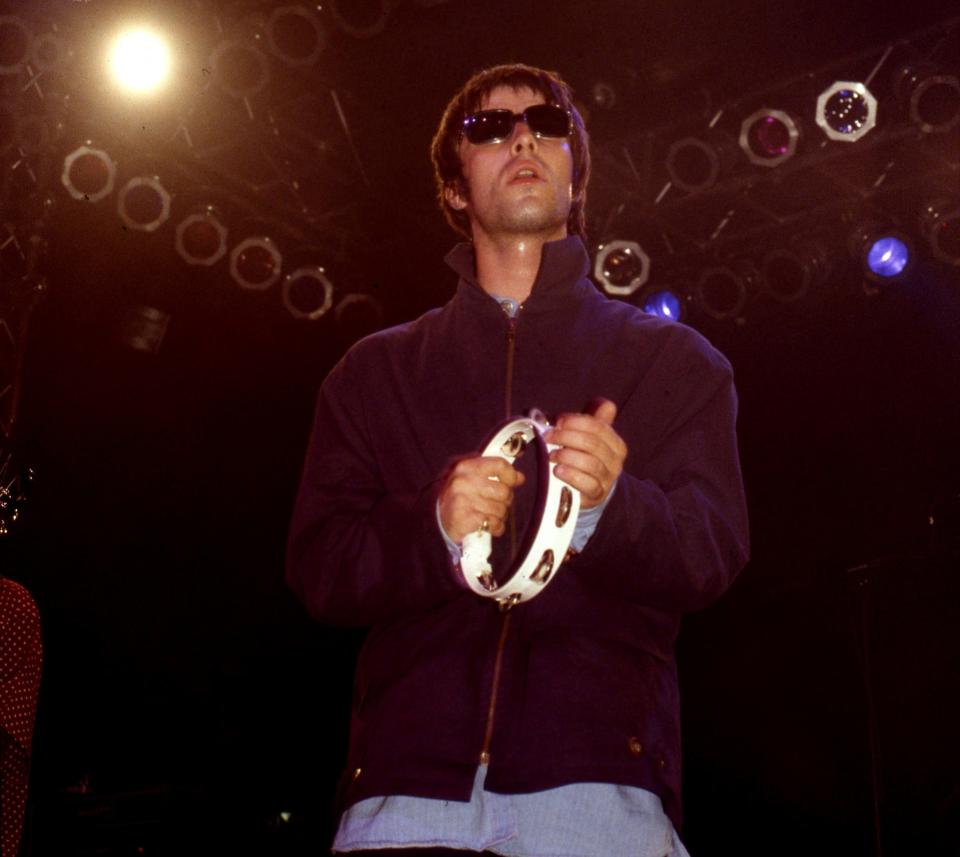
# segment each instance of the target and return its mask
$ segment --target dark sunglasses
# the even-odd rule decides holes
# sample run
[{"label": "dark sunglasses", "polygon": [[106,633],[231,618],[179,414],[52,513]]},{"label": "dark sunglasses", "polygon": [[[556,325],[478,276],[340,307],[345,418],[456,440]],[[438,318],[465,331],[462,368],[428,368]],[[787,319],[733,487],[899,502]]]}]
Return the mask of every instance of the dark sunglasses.
[{"label": "dark sunglasses", "polygon": [[517,121],[522,120],[537,137],[563,138],[570,134],[570,115],[564,108],[554,105],[540,104],[530,106],[522,113],[514,113],[506,109],[483,110],[467,116],[463,121],[462,130],[468,141],[474,144],[482,144],[500,142],[510,137]]}]

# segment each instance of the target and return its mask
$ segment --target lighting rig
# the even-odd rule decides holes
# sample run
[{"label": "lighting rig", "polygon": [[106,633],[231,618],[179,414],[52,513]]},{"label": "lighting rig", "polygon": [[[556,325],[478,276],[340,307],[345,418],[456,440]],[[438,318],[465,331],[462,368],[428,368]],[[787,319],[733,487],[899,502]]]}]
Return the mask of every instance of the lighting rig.
[{"label": "lighting rig", "polygon": [[[39,226],[32,210],[47,207],[73,219],[92,209],[99,218],[114,216],[128,236],[151,236],[151,249],[162,243],[190,270],[233,283],[243,291],[269,293],[298,325],[343,316],[356,302],[377,303],[371,294],[349,300],[340,314],[329,312],[354,294],[357,275],[337,275],[351,269],[347,259],[363,256],[366,243],[358,208],[370,185],[354,143],[349,96],[331,86],[320,85],[313,69],[329,42],[329,24],[353,13],[342,3],[321,14],[315,6],[292,4],[244,17],[219,18],[212,4],[183,4],[180,14],[118,22],[81,3],[58,5],[55,18],[43,7],[0,15],[0,203],[20,243]],[[378,15],[388,16],[393,4],[385,3]]]},{"label": "lighting rig", "polygon": [[758,300],[787,304],[817,293],[845,265],[856,265],[869,296],[911,279],[920,254],[956,273],[960,264],[960,17],[894,43],[879,46],[786,81],[774,83],[715,109],[595,146],[591,201],[608,207],[595,251],[594,279],[606,292],[673,321],[699,316],[743,324]]}]

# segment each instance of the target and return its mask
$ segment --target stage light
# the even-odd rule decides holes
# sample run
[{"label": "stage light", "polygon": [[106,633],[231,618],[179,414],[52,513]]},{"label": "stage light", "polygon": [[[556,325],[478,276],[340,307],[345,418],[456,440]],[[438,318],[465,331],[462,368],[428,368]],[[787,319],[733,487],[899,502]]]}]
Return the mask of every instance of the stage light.
[{"label": "stage light", "polygon": [[693,137],[687,137],[673,143],[669,148],[666,160],[666,166],[670,179],[674,186],[691,193],[708,189],[715,183],[720,171],[720,160],[714,148],[704,141]]},{"label": "stage light", "polygon": [[282,297],[283,305],[294,318],[306,320],[316,320],[326,314],[332,305],[333,287],[323,268],[318,266],[303,266],[285,276],[282,288]]},{"label": "stage light", "polygon": [[930,245],[935,256],[950,265],[960,268],[960,202],[943,199],[938,199],[924,204],[920,219],[920,228],[923,235]]},{"label": "stage light", "polygon": [[18,74],[24,67],[29,60],[32,47],[32,34],[26,22],[20,17],[13,15],[0,15],[0,75]]},{"label": "stage light", "polygon": [[631,295],[646,283],[650,274],[650,259],[638,243],[632,241],[614,240],[600,247],[594,262],[594,276],[608,294],[620,296]]},{"label": "stage light", "polygon": [[760,267],[760,281],[766,293],[779,302],[786,303],[798,300],[804,296],[812,286],[820,282],[825,278],[828,267],[828,259],[826,251],[821,245],[801,241],[788,245],[773,248],[764,255]]},{"label": "stage light", "polygon": [[844,142],[856,142],[875,127],[877,119],[877,100],[863,83],[847,81],[836,81],[818,96],[816,111],[816,121],[829,139]]},{"label": "stage light", "polygon": [[666,168],[673,186],[689,193],[695,193],[708,190],[735,165],[737,145],[733,138],[721,132],[711,129],[701,137],[686,137],[672,143],[668,150],[666,158]]},{"label": "stage light", "polygon": [[750,286],[757,277],[751,268],[745,262],[735,266],[716,266],[705,269],[699,277],[696,288],[696,295],[698,303],[705,313],[718,320],[735,319],[740,317],[747,300]]},{"label": "stage light", "polygon": [[397,0],[350,0],[330,0],[329,9],[337,23],[345,32],[352,36],[360,38],[367,38],[380,34],[384,29],[392,9]]},{"label": "stage light", "polygon": [[775,167],[792,157],[796,151],[799,134],[798,125],[785,111],[770,109],[760,109],[745,119],[741,125],[739,144],[751,163],[767,167]]},{"label": "stage light", "polygon": [[230,273],[234,280],[243,288],[251,290],[265,290],[279,279],[283,261],[282,256],[273,241],[268,236],[247,237],[234,247],[230,255]]},{"label": "stage light", "polygon": [[35,38],[31,51],[31,64],[37,71],[48,72],[60,68],[71,57],[72,52],[65,40],[51,33],[43,33]]},{"label": "stage light", "polygon": [[123,187],[118,195],[118,213],[126,226],[131,229],[147,232],[154,232],[169,218],[171,197],[156,176],[141,176],[130,179]]},{"label": "stage light", "polygon": [[602,80],[595,82],[591,88],[590,95],[590,104],[594,107],[601,110],[611,110],[616,106],[618,99],[616,90],[609,82]]},{"label": "stage light", "polygon": [[941,74],[931,63],[921,62],[904,65],[897,69],[894,78],[894,89],[897,100],[907,111],[911,120],[925,133],[938,133],[950,130],[960,122],[960,82],[955,75]]},{"label": "stage light", "polygon": [[189,215],[178,224],[176,231],[175,245],[177,253],[189,264],[194,265],[211,266],[226,254],[228,231],[213,210],[208,207],[200,211]]},{"label": "stage light", "polygon": [[327,45],[327,36],[323,25],[311,9],[303,5],[278,7],[270,15],[265,26],[265,31],[269,48],[274,55],[291,66],[308,66],[314,64]]},{"label": "stage light", "polygon": [[912,242],[904,233],[896,229],[878,228],[875,224],[869,223],[858,226],[851,235],[850,248],[852,253],[860,262],[865,276],[870,280],[877,283],[887,283],[902,280],[909,272],[912,266],[914,256]]},{"label": "stage light", "polygon": [[123,32],[116,39],[111,50],[109,62],[114,78],[123,89],[135,93],[147,93],[159,89],[169,76],[171,61],[169,49],[163,39],[156,33],[146,29],[135,29]]},{"label": "stage light", "polygon": [[237,98],[248,98],[263,90],[269,79],[269,64],[263,53],[250,45],[237,41],[230,40],[221,43],[215,48],[210,60],[215,79],[226,92]]},{"label": "stage light", "polygon": [[115,182],[116,168],[114,163],[107,153],[100,149],[94,149],[89,141],[66,156],[61,181],[73,199],[97,202],[111,193]]},{"label": "stage light", "polygon": [[887,279],[899,276],[906,268],[910,260],[910,251],[907,242],[894,235],[886,235],[875,240],[868,248],[866,258],[867,265],[873,273],[880,277]]},{"label": "stage light", "polygon": [[336,306],[335,315],[339,334],[343,340],[350,342],[354,341],[381,328],[383,324],[383,309],[379,302],[369,294],[361,293],[352,293],[344,296]]},{"label": "stage light", "polygon": [[677,322],[682,321],[685,315],[684,303],[680,296],[672,290],[660,287],[650,289],[639,302],[644,312],[666,320]]}]

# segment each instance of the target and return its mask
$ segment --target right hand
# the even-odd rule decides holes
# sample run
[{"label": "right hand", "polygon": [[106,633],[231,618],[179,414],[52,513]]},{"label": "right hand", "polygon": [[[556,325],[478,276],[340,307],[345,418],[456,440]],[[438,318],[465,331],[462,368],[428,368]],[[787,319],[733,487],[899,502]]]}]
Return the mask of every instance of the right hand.
[{"label": "right hand", "polygon": [[490,534],[497,536],[504,534],[506,514],[513,499],[514,489],[525,481],[525,476],[502,458],[478,456],[457,461],[445,476],[439,495],[439,509],[441,523],[449,538],[460,545],[467,534],[479,530],[486,520]]}]

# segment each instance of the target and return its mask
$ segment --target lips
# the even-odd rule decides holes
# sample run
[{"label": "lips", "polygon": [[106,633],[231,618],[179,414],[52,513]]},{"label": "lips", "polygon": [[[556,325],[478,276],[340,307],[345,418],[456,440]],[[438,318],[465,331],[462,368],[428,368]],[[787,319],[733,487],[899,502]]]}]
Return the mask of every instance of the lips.
[{"label": "lips", "polygon": [[529,161],[522,161],[512,165],[508,173],[509,177],[508,182],[510,184],[518,183],[537,182],[544,180],[539,167],[535,164]]}]

